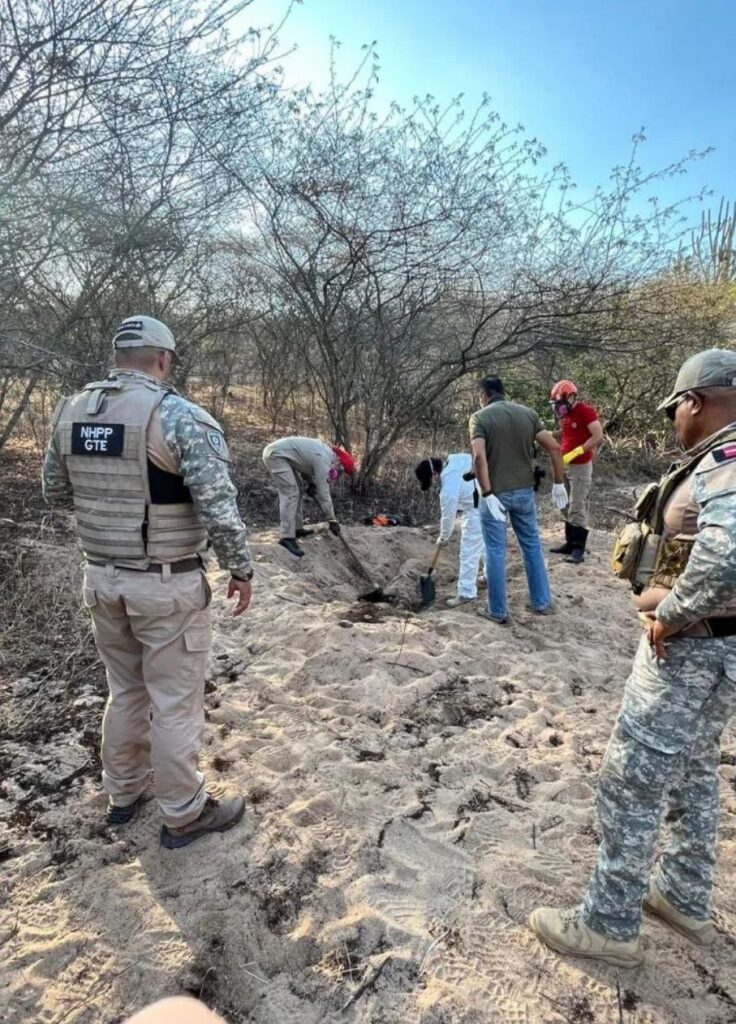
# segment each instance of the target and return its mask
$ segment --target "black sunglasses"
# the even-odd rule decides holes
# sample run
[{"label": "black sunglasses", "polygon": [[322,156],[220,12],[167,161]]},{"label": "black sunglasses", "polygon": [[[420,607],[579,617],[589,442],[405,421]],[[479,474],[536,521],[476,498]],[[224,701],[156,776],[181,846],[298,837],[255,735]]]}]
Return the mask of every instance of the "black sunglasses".
[{"label": "black sunglasses", "polygon": [[695,392],[688,391],[679,396],[675,402],[666,408],[665,412],[668,418],[672,422],[674,422],[677,410],[682,402],[696,398],[702,401],[702,396]]}]

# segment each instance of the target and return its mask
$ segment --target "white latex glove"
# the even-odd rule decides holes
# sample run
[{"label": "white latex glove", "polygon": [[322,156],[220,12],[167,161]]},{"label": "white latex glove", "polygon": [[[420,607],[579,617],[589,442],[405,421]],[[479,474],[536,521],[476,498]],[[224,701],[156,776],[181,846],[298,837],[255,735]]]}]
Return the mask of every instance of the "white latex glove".
[{"label": "white latex glove", "polygon": [[492,494],[482,498],[488,511],[494,520],[505,522],[505,509],[496,496]]},{"label": "white latex glove", "polygon": [[561,483],[560,484],[554,483],[552,487],[552,491],[551,496],[553,504],[558,511],[562,511],[568,504],[568,495],[565,485]]},{"label": "white latex glove", "polygon": [[436,542],[436,547],[443,547],[450,543],[450,537],[445,537],[439,536]]}]

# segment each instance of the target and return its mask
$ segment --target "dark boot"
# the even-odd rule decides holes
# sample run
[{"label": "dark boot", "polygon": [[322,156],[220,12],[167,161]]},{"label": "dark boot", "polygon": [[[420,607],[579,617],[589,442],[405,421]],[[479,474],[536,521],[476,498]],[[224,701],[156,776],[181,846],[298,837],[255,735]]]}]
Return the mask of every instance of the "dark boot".
[{"label": "dark boot", "polygon": [[558,546],[550,548],[550,553],[566,555],[572,554],[573,546],[571,533],[574,528],[567,522],[565,522],[565,542]]},{"label": "dark boot", "polygon": [[573,549],[569,556],[565,558],[565,561],[572,564],[582,564],[585,560],[585,552],[589,531],[582,527],[571,527],[574,532],[573,539]]},{"label": "dark boot", "polygon": [[302,557],[305,553],[302,547],[296,543],[295,538],[282,538],[277,542],[293,555],[297,557]]},{"label": "dark boot", "polygon": [[135,819],[138,813],[145,803],[144,797],[142,794],[132,803],[125,806],[114,806],[110,800],[106,811],[106,823],[112,827],[126,825]]},{"label": "dark boot", "polygon": [[245,812],[245,802],[242,796],[234,797],[219,801],[208,795],[202,812],[197,819],[179,828],[162,825],[159,844],[167,849],[176,849],[186,846],[209,833],[226,831],[236,825],[242,818]]}]

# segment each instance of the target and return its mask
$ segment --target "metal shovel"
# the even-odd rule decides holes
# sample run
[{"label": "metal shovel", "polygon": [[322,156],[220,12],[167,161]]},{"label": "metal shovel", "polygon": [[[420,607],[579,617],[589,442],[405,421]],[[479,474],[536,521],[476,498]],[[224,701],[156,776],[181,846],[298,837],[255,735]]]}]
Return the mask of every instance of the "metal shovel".
[{"label": "metal shovel", "polygon": [[[358,557],[348,543],[341,530],[337,535],[342,544],[345,549],[354,568],[357,573],[370,584],[370,589],[358,595],[360,600],[375,603],[386,600],[382,587],[376,585]],[[324,509],[315,497],[318,506],[327,520],[331,519],[333,514]]]},{"label": "metal shovel", "polygon": [[419,586],[422,607],[427,607],[435,600],[436,594],[435,582],[432,578],[432,574],[437,564],[441,548],[438,546],[435,551],[428,572],[420,577]]}]

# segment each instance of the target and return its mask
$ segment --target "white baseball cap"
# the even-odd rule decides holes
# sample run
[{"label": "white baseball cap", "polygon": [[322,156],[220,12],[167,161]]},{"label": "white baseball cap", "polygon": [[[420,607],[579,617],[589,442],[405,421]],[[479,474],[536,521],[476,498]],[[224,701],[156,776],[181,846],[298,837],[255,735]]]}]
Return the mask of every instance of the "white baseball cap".
[{"label": "white baseball cap", "polygon": [[120,323],[113,338],[113,350],[126,349],[142,347],[150,347],[175,352],[175,341],[173,333],[164,323],[154,318],[143,315],[136,315],[127,318]]}]

